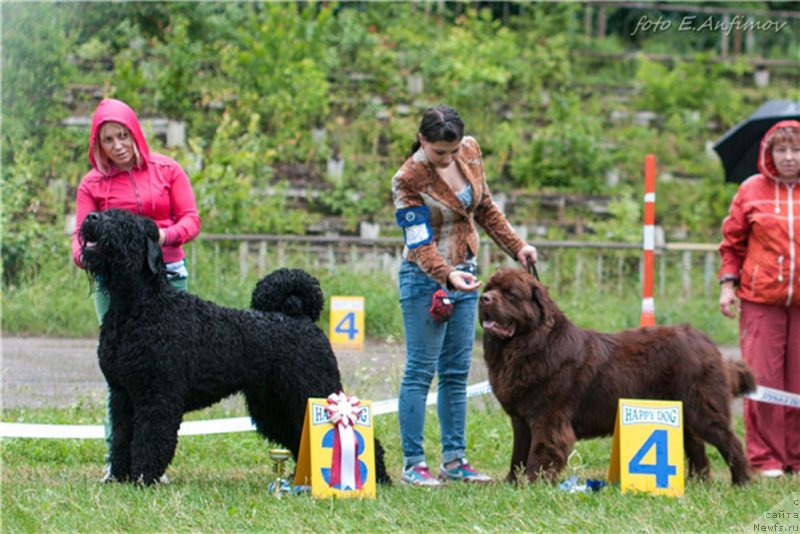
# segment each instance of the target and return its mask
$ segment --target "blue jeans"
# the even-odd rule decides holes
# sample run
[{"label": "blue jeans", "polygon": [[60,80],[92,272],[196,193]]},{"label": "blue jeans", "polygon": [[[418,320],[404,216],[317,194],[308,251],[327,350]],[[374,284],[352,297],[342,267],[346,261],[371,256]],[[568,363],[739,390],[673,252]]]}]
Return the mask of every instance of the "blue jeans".
[{"label": "blue jeans", "polygon": [[448,291],[455,308],[449,321],[442,323],[435,322],[429,314],[433,293],[441,286],[422,271],[416,264],[404,260],[399,271],[400,300],[404,322],[406,342],[406,365],[400,390],[398,413],[405,467],[424,461],[423,436],[426,400],[434,375],[438,373],[438,397],[437,406],[442,442],[442,463],[447,463],[465,456],[466,442],[465,436],[467,403],[466,390],[474,340],[478,292]]}]

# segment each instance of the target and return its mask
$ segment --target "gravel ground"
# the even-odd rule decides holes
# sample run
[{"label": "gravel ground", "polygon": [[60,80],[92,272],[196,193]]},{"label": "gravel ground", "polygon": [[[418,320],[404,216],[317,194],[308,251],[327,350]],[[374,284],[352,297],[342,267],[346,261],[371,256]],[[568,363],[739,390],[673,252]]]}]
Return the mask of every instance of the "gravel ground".
[{"label": "gravel ground", "polygon": [[[4,337],[2,341],[2,355],[0,380],[2,384],[2,408],[7,409],[73,406],[79,403],[106,402],[106,385],[97,362],[96,351],[97,340],[93,338],[67,339],[35,337]],[[378,341],[368,341],[363,350],[336,350],[346,392],[369,400],[380,400],[396,397],[399,389],[405,357],[405,350],[402,344]],[[470,378],[470,383],[488,379],[479,346],[476,346],[475,360]]]},{"label": "gravel ground", "polygon": [[[106,385],[96,360],[96,339],[73,339],[30,337],[4,337],[2,339],[2,355],[0,360],[2,391],[0,408],[8,409],[74,406],[79,403],[105,402]],[[363,350],[336,350],[346,392],[371,401],[397,397],[405,358],[405,349],[401,343],[369,340]],[[488,379],[479,343],[475,350],[469,384]],[[740,358],[738,347],[719,347],[727,358]],[[734,408],[741,411],[741,401],[737,400]]]}]

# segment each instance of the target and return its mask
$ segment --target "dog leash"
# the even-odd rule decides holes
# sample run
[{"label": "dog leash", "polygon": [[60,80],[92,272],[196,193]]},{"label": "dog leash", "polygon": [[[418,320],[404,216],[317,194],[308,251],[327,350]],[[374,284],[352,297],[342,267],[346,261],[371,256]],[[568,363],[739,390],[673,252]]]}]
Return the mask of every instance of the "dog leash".
[{"label": "dog leash", "polygon": [[534,262],[528,260],[526,263],[528,272],[538,281],[540,280],[536,266]]}]

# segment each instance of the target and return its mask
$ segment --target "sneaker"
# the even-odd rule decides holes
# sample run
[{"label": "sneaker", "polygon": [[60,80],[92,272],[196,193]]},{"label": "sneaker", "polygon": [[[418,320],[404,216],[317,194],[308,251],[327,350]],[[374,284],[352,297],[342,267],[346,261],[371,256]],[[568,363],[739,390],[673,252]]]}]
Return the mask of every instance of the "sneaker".
[{"label": "sneaker", "polygon": [[477,472],[468,462],[465,458],[461,458],[457,466],[448,469],[443,465],[440,466],[438,478],[444,481],[460,481],[474,483],[486,483],[493,482],[493,479],[487,475]]},{"label": "sneaker", "polygon": [[761,476],[768,478],[778,478],[784,476],[784,471],[781,469],[775,468],[773,469],[765,469],[761,471]]},{"label": "sneaker", "polygon": [[438,487],[442,484],[432,476],[426,463],[425,462],[421,462],[404,469],[402,482],[411,486],[432,487]]}]

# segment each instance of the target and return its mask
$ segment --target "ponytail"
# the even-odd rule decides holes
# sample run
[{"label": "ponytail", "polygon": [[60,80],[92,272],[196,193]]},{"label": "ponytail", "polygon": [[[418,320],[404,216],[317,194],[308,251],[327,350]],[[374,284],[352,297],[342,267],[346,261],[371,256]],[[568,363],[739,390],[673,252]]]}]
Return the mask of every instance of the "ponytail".
[{"label": "ponytail", "polygon": [[420,142],[418,135],[415,140],[412,144],[410,150],[406,156],[406,159],[410,157],[415,153],[418,151],[421,146],[421,140]]}]

